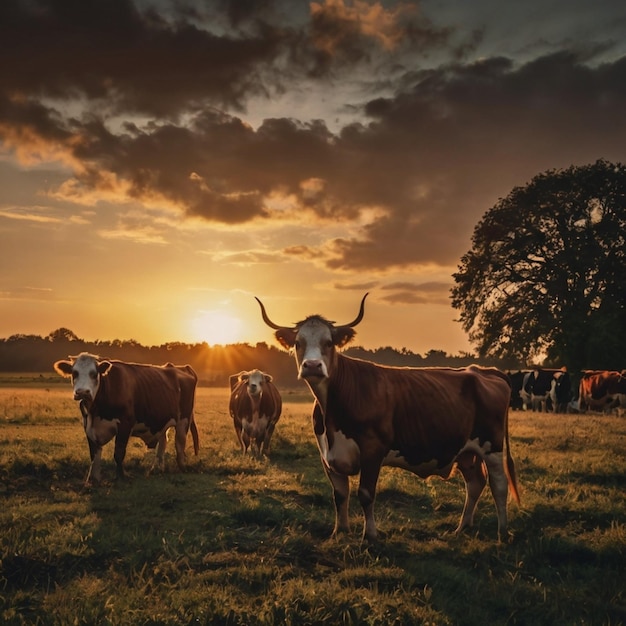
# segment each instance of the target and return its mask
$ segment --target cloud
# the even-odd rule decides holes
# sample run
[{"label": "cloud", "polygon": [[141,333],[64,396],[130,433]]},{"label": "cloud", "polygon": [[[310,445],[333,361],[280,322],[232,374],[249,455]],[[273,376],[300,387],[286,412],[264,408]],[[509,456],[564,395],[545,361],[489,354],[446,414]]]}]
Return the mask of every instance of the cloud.
[{"label": "cloud", "polygon": [[0,209],[0,217],[1,217],[13,220],[32,222],[42,224],[54,224],[61,223],[61,219],[57,217],[44,214],[49,210],[45,209],[38,210],[37,208],[32,207],[27,209],[21,208]]},{"label": "cloud", "polygon": [[279,252],[271,253],[261,250],[249,250],[244,252],[234,253],[209,253],[214,261],[244,267],[253,266],[261,264],[270,264],[283,263],[285,260]]},{"label": "cloud", "polygon": [[[315,262],[334,272],[379,272],[435,266],[450,269],[470,246],[472,228],[497,199],[547,169],[623,157],[626,136],[622,113],[626,108],[626,57],[599,63],[607,47],[587,45],[517,63],[511,58],[490,56],[469,63],[462,54],[453,62],[423,64],[427,53],[458,54],[459,38],[453,28],[435,26],[414,4],[334,0],[312,2],[300,22],[293,3],[264,2],[265,18],[256,3],[218,3],[222,19],[202,3],[162,3],[163,13],[128,0],[76,3],[10,0],[0,4],[0,34],[6,56],[14,61],[0,68],[0,140],[22,165],[31,167],[43,162],[57,162],[69,173],[62,183],[47,187],[48,198],[101,210],[103,202],[143,206],[144,211],[130,220],[126,212],[114,228],[100,229],[101,236],[162,244],[165,236],[150,212],[155,210],[225,226],[306,224],[282,249],[287,257]],[[264,120],[254,128],[240,113],[254,95],[266,96],[286,88],[300,89],[297,71],[330,84],[339,71],[350,77],[358,68],[371,70],[363,89],[384,88],[386,93],[368,92],[361,103],[349,103],[359,120],[332,131],[322,119],[306,121],[285,115]],[[4,218],[34,219],[38,213],[5,211]],[[469,47],[478,45],[482,38],[474,32]],[[396,62],[390,73],[372,72]],[[417,52],[417,61],[408,64],[409,52]],[[324,98],[321,89],[309,98]]]},{"label": "cloud", "polygon": [[22,287],[16,287],[10,290],[0,291],[0,300],[9,301],[32,301],[37,302],[41,301],[48,302],[55,299],[54,291],[52,289],[39,287],[24,286]]},{"label": "cloud", "polygon": [[[413,54],[418,53],[424,54],[431,50],[444,48],[448,43],[451,32],[449,29],[436,27],[418,11],[416,3],[400,2],[388,9],[380,2],[367,2],[363,0],[355,0],[349,4],[342,0],[324,0],[324,2],[310,2],[311,15],[309,37],[309,42],[313,50],[314,65],[310,75],[321,76],[343,66],[352,67],[364,61],[370,61],[382,51],[389,53],[395,52],[399,55],[408,48]],[[390,58],[397,58],[393,53]]]},{"label": "cloud", "polygon": [[162,14],[128,0],[124,1],[67,3],[42,0],[31,2],[8,0],[0,4],[0,38],[3,42],[3,53],[13,61],[0,69],[0,84],[15,93],[36,95],[67,102],[71,98],[83,98],[99,102],[100,108],[113,112],[136,112],[159,116],[176,116],[191,105],[200,106],[207,103],[242,108],[247,95],[266,91],[261,77],[263,67],[271,63],[282,52],[284,35],[278,29],[266,28],[243,37],[229,32],[213,32],[201,20],[211,18],[198,12],[176,11],[176,3],[164,3]]},{"label": "cloud", "polygon": [[130,210],[118,217],[117,223],[114,228],[101,228],[97,230],[98,235],[104,239],[113,239],[117,240],[143,244],[167,245],[167,240],[166,233],[168,225],[166,221],[152,213],[141,210]]},{"label": "cloud", "polygon": [[451,283],[435,281],[421,283],[403,282],[398,282],[390,283],[381,287],[381,291],[389,291],[393,292],[382,296],[382,300],[392,304],[423,304],[450,305],[449,296]]},{"label": "cloud", "polygon": [[373,289],[379,285],[379,281],[366,281],[368,282],[346,283],[335,283],[333,286],[334,289],[341,290],[346,290],[367,291]]}]

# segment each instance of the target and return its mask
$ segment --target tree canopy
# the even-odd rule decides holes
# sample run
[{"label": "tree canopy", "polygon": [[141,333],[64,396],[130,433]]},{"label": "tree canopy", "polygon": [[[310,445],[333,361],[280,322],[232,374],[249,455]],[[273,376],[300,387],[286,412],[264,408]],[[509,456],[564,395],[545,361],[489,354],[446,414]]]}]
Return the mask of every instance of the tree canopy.
[{"label": "tree canopy", "polygon": [[462,257],[452,290],[452,306],[460,311],[460,321],[480,355],[529,362],[545,357],[548,364],[580,369],[588,368],[619,369],[626,367],[626,167],[599,159],[595,164],[548,171],[535,177],[524,187],[516,188],[486,213],[474,230],[471,250]]}]

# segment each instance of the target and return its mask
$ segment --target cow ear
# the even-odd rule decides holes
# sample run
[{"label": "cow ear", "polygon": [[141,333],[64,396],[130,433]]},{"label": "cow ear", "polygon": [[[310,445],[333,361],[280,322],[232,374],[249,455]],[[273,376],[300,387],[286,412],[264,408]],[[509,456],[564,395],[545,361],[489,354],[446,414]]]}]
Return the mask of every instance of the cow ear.
[{"label": "cow ear", "polygon": [[333,329],[332,336],[334,345],[338,348],[342,348],[344,346],[352,340],[356,334],[356,331],[352,327],[346,326],[341,326]]},{"label": "cow ear", "polygon": [[288,350],[292,348],[295,344],[296,336],[296,331],[292,329],[286,328],[281,328],[275,332],[275,336],[278,341],[282,347]]},{"label": "cow ear", "polygon": [[72,362],[65,360],[61,360],[53,363],[54,370],[60,375],[66,377],[70,377],[72,373]]},{"label": "cow ear", "polygon": [[264,374],[264,378],[267,383],[272,382],[273,378],[272,376],[268,374]]},{"label": "cow ear", "polygon": [[110,371],[112,367],[112,363],[108,361],[103,361],[99,363],[98,362],[97,369],[98,373],[102,376],[103,376],[107,375]]},{"label": "cow ear", "polygon": [[247,372],[241,372],[239,376],[239,380],[243,382],[248,382],[249,378],[249,373]]}]

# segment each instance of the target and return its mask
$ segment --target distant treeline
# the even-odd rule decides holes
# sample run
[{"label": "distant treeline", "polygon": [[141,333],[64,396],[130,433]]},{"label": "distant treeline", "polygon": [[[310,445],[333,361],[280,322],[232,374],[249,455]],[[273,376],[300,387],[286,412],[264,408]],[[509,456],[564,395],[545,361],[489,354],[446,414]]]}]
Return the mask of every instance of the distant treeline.
[{"label": "distant treeline", "polygon": [[[190,364],[198,373],[202,386],[227,386],[229,375],[256,368],[271,374],[278,386],[293,387],[298,385],[294,358],[282,349],[260,342],[253,346],[246,343],[231,344],[224,346],[210,346],[206,343],[189,344],[178,342],[168,343],[157,346],[144,346],[133,340],[94,341],[90,342],[79,338],[69,329],[61,328],[44,337],[33,335],[14,335],[0,340],[0,372],[53,372],[52,366],[55,361],[84,352],[89,352],[107,358],[141,363],[162,364],[169,362],[177,364]],[[346,355],[382,364],[396,366],[446,366],[459,367],[478,362],[477,358],[469,354],[451,356],[442,351],[431,350],[424,357],[403,348],[399,351],[390,347],[368,350],[361,347],[353,347],[345,351]],[[481,362],[482,365],[492,365],[500,367],[512,367],[507,364],[492,362]]]}]

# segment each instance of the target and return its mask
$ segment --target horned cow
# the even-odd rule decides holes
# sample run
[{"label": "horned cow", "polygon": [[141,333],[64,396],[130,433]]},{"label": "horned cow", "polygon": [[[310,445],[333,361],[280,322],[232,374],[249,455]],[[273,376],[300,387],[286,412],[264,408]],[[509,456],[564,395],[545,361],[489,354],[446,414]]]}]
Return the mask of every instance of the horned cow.
[{"label": "horned cow", "polygon": [[511,388],[506,374],[496,369],[471,366],[464,368],[398,368],[382,366],[343,355],[338,351],[356,336],[354,328],[363,319],[366,294],[362,299],[359,312],[354,322],[338,326],[319,315],[312,315],[291,327],[280,326],[271,321],[262,302],[257,298],[264,322],[275,331],[276,340],[286,349],[294,349],[299,378],[305,380],[314,396],[313,425],[323,467],[333,487],[336,518],[333,534],[348,528],[349,476],[360,474],[358,497],[364,513],[364,539],[375,540],[378,534],[374,518],[374,505],[378,478],[382,465],[398,466],[423,477],[435,475],[446,479],[457,466],[466,483],[466,500],[457,533],[472,525],[476,506],[488,478],[497,511],[499,538],[507,535],[507,503],[509,487],[515,499],[519,502],[514,463],[509,449],[508,416]]}]

